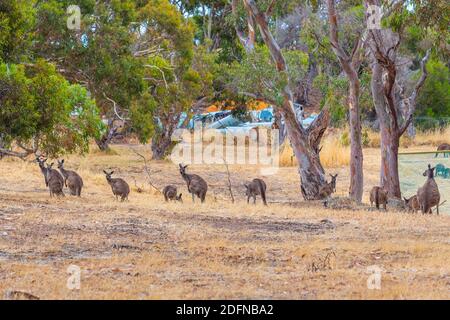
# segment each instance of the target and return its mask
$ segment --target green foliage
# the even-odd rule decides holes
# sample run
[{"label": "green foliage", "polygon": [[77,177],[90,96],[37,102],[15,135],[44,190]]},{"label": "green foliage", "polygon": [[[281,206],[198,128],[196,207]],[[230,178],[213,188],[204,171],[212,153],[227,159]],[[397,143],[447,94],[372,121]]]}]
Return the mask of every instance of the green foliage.
[{"label": "green foliage", "polygon": [[17,0],[13,1],[0,1],[0,61],[16,63],[21,60],[21,57],[26,56],[31,45],[32,35],[31,31],[34,23],[35,16],[35,12],[33,8],[35,1],[25,0]]},{"label": "green foliage", "polygon": [[[424,117],[443,118],[450,117],[450,72],[448,67],[442,62],[434,58],[427,63],[428,76],[422,88],[419,93],[416,111],[416,115],[420,117]],[[412,80],[416,81],[420,76],[420,74],[415,74]]]},{"label": "green foliage", "polygon": [[243,93],[252,93],[261,98],[276,105],[281,105],[283,101],[282,91],[285,86],[288,85],[288,77],[290,80],[290,85],[294,84],[301,80],[305,75],[308,63],[308,56],[302,51],[283,51],[288,67],[288,75],[279,74],[276,69],[273,63],[268,50],[266,46],[256,46],[254,52],[247,54],[242,61],[232,63],[222,76],[227,79],[228,87],[231,91],[238,94]]},{"label": "green foliage", "polygon": [[85,89],[77,85],[70,85],[61,75],[57,73],[54,66],[42,60],[38,60],[35,65],[26,70],[22,65],[0,65],[0,82],[2,90],[0,116],[0,130],[3,147],[11,147],[13,141],[22,145],[36,144],[39,150],[50,156],[57,156],[63,153],[80,152],[87,152],[90,138],[98,137],[102,128],[102,124],[94,101],[90,99]]}]

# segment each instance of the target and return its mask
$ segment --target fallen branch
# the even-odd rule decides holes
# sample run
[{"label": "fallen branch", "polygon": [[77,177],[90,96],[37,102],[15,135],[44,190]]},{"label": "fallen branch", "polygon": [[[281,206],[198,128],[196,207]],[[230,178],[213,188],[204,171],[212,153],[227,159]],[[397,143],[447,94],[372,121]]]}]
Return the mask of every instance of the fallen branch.
[{"label": "fallen branch", "polygon": [[[132,148],[130,148],[136,155],[143,159],[144,163],[144,169],[147,175],[149,185],[160,193],[162,194],[162,191],[152,183],[151,178],[151,174],[148,166],[147,159],[141,154],[134,149]],[[156,173],[160,171],[155,172]]]},{"label": "fallen branch", "polygon": [[232,190],[231,180],[230,177],[230,173],[227,161],[223,157],[224,164],[226,168],[227,172],[228,186],[228,187],[232,202],[233,204],[235,201],[234,196]]}]

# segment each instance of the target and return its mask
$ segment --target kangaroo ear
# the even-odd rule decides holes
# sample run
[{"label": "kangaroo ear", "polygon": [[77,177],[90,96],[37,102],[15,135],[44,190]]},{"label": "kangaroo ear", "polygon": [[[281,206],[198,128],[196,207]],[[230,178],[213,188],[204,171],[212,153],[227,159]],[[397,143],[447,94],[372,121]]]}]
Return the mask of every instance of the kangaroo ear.
[{"label": "kangaroo ear", "polygon": [[64,163],[64,159],[63,160],[62,158],[61,163]]},{"label": "kangaroo ear", "polygon": [[405,197],[403,197],[404,201],[407,202],[409,200]]},{"label": "kangaroo ear", "polygon": [[249,186],[246,182],[244,185],[248,190]]},{"label": "kangaroo ear", "polygon": [[183,168],[183,167],[181,163],[179,163],[179,167],[182,168]]},{"label": "kangaroo ear", "polygon": [[111,171],[110,175],[111,175],[116,171]]}]

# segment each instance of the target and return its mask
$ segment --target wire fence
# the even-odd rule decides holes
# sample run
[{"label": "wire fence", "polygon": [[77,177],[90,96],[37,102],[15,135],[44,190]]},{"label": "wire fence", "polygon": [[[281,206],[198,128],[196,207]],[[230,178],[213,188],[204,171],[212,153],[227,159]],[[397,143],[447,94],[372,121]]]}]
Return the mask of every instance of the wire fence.
[{"label": "wire fence", "polygon": [[417,193],[417,189],[421,187],[425,182],[427,178],[422,175],[430,163],[432,167],[436,167],[435,172],[435,180],[439,188],[441,199],[441,203],[446,200],[446,201],[440,208],[440,213],[445,214],[450,214],[450,152],[432,152],[421,152],[399,153],[399,171],[402,194],[408,198]]}]

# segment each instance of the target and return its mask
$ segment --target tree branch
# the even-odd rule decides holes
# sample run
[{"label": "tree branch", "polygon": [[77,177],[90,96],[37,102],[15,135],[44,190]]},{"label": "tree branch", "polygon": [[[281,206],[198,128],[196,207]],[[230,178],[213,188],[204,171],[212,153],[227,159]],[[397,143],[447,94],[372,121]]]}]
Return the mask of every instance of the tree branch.
[{"label": "tree branch", "polygon": [[411,94],[407,99],[409,107],[408,115],[405,122],[400,130],[399,135],[403,135],[411,123],[413,119],[413,115],[416,109],[416,102],[418,94],[424,83],[428,75],[428,72],[426,68],[426,64],[430,57],[431,49],[428,49],[425,55],[421,61],[420,66],[422,73]]},{"label": "tree branch", "polygon": [[110,98],[103,92],[104,98],[113,103],[113,110],[115,114],[118,119],[124,122],[126,122],[126,119],[120,116],[117,110],[117,104],[114,100]]},{"label": "tree branch", "polygon": [[[245,35],[239,28],[237,23],[236,22],[235,29],[238,37],[242,45],[243,45],[247,52],[251,52],[254,48],[256,38],[255,27],[255,22],[253,16],[248,12],[247,17],[248,32],[248,36],[245,36]],[[232,10],[233,16],[234,14],[237,19],[238,15],[237,9],[239,0],[232,0],[231,7],[232,5]],[[248,9],[246,5],[246,10],[248,11]]]}]

